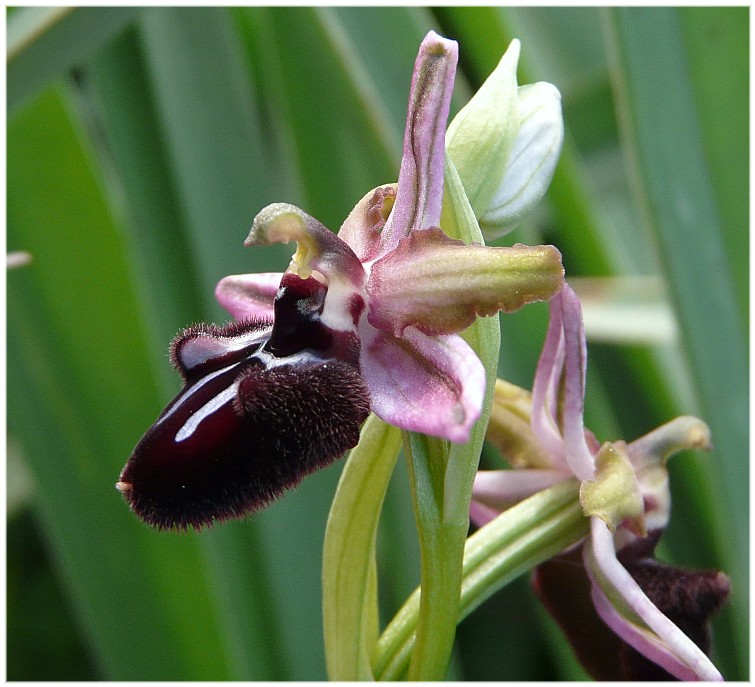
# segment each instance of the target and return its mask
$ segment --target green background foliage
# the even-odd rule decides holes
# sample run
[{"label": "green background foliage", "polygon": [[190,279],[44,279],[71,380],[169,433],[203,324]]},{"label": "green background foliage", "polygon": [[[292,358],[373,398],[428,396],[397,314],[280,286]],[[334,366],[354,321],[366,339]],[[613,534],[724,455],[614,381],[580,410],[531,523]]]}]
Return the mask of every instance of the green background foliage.
[{"label": "green background foliage", "polygon": [[[411,72],[419,41],[431,27],[461,43],[454,113],[493,68],[513,36],[523,40],[520,83],[549,80],[561,90],[567,133],[562,158],[546,200],[529,221],[498,243],[549,242],[562,249],[568,277],[657,275],[663,286],[654,296],[672,311],[678,335],[668,341],[590,341],[587,423],[600,439],[634,438],[678,414],[699,414],[712,428],[715,451],[676,457],[671,465],[674,511],[661,553],[676,564],[724,569],[733,579],[732,601],[715,623],[715,657],[727,679],[748,678],[748,618],[748,9],[442,8],[374,8],[149,8],[17,9],[8,11],[7,249],[31,251],[33,262],[7,274],[8,424],[8,678],[14,680],[300,680],[325,678],[320,606],[322,538],[341,463],[313,476],[263,513],[198,534],[156,533],[134,519],[113,486],[136,441],[179,387],[167,359],[167,344],[176,331],[196,320],[227,320],[212,296],[215,283],[225,274],[284,269],[286,248],[246,250],[241,246],[255,213],[271,201],[295,202],[335,230],[367,189],[396,179]],[[459,625],[450,679],[578,679],[584,676],[523,578],[500,592]],[[418,554],[405,466],[399,461],[377,535],[383,625],[418,582]],[[536,305],[502,318],[501,376],[529,387],[545,329],[547,308]],[[485,465],[498,459],[486,450]]]}]

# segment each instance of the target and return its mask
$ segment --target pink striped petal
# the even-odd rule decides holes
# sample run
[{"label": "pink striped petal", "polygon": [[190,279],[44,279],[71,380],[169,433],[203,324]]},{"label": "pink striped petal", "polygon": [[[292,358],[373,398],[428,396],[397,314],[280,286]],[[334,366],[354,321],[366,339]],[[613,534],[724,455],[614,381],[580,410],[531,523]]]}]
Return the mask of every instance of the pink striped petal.
[{"label": "pink striped petal", "polygon": [[444,183],[445,135],[458,55],[458,44],[430,31],[421,44],[413,73],[405,131],[403,153],[394,208],[382,232],[380,256],[395,248],[399,240],[413,231],[439,225]]},{"label": "pink striped petal", "polygon": [[233,315],[237,319],[249,318],[272,322],[274,314],[273,304],[283,273],[260,273],[258,274],[232,275],[224,278],[217,284],[215,294],[220,305]]},{"label": "pink striped petal", "polygon": [[549,307],[549,323],[545,342],[538,363],[533,383],[532,396],[531,427],[535,435],[550,454],[554,465],[565,466],[563,441],[558,423],[558,397],[565,356],[564,347],[562,313],[559,294],[551,300]]},{"label": "pink striped petal", "polygon": [[[723,679],[719,672],[701,649],[653,604],[637,583],[616,558],[613,535],[603,521],[596,517],[591,517],[591,538],[587,540],[584,550],[584,562],[593,587],[593,597],[597,612],[613,631],[638,651],[681,680],[696,680],[719,681]],[[642,627],[630,619],[630,614],[636,614],[647,627]]]},{"label": "pink striped petal", "polygon": [[566,460],[574,474],[581,480],[591,480],[595,473],[595,459],[588,448],[583,419],[587,353],[581,304],[574,291],[566,283],[558,296],[561,303],[565,348],[565,384],[562,431],[566,453]]},{"label": "pink striped petal", "polygon": [[474,502],[500,512],[537,492],[552,486],[571,477],[570,473],[554,469],[525,469],[521,470],[500,470],[478,471],[474,481],[472,496]]},{"label": "pink striped petal", "polygon": [[458,335],[428,336],[409,326],[399,338],[366,325],[360,333],[362,344],[361,371],[370,391],[373,411],[385,421],[401,428],[447,439],[456,443],[466,443],[469,439],[471,428],[480,415],[485,386],[485,374],[483,366],[471,348]]}]

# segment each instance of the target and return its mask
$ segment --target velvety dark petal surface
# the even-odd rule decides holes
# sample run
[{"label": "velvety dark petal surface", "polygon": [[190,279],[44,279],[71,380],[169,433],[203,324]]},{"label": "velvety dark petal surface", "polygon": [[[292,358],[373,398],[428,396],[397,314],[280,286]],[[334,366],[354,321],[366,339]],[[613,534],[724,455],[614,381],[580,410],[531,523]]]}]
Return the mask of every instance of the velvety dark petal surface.
[{"label": "velvety dark petal surface", "polygon": [[[341,361],[298,362],[267,369],[255,361],[186,388],[139,443],[120,477],[121,490],[135,513],[147,523],[162,529],[210,526],[215,521],[238,517],[263,507],[308,474],[336,460],[359,441],[359,427],[369,414],[369,397],[356,367]],[[210,405],[210,409],[196,425],[190,421]]]},{"label": "velvety dark petal surface", "polygon": [[[710,620],[724,603],[730,591],[730,585],[727,576],[717,571],[701,571],[678,568],[661,563],[651,558],[643,558],[636,560],[627,560],[623,556],[625,566],[651,601],[699,647],[709,656],[711,649],[711,637]],[[621,653],[623,679],[648,681],[671,680],[675,678],[630,646],[625,644]]]},{"label": "velvety dark petal surface", "polygon": [[198,529],[219,520],[238,517],[263,507],[309,473],[332,462],[358,442],[360,426],[369,413],[369,395],[359,372],[359,343],[354,332],[332,331],[319,320],[327,288],[319,280],[288,273],[283,278],[274,303],[275,324],[251,321],[224,325],[195,325],[180,333],[171,345],[171,358],[186,384],[137,445],[121,475],[117,485],[136,514],[147,523],[162,529]]}]

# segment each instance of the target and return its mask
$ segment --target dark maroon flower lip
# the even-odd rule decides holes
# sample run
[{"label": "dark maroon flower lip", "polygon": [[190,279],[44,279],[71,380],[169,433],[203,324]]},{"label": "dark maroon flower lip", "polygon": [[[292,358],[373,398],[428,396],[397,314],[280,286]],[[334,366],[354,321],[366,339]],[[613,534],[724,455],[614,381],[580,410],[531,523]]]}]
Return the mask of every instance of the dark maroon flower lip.
[{"label": "dark maroon flower lip", "polygon": [[331,332],[319,319],[327,287],[312,277],[305,280],[290,273],[284,277],[275,304],[275,322],[242,321],[223,326],[202,324],[187,328],[175,338],[170,347],[171,360],[184,379],[184,386],[136,446],[116,485],[138,517],[158,529],[196,529],[258,510],[301,481],[305,475],[336,460],[358,442],[360,426],[369,413],[369,396],[359,373],[359,343],[354,332]]}]

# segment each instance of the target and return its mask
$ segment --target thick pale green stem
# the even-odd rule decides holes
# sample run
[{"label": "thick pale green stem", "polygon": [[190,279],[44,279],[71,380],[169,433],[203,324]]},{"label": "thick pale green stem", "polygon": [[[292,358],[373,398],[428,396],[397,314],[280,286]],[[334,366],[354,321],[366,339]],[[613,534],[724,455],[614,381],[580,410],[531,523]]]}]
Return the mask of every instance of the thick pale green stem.
[{"label": "thick pale green stem", "polygon": [[466,527],[461,528],[444,522],[444,491],[445,472],[449,453],[448,442],[418,434],[407,433],[404,442],[404,450],[407,455],[421,550],[421,584],[424,590],[418,609],[417,639],[409,672],[410,680],[442,680],[445,676],[454,639],[461,579],[463,544],[466,534]]},{"label": "thick pale green stem", "polygon": [[[508,510],[467,539],[464,555],[460,601],[458,605],[456,622],[461,620],[495,592],[522,574],[581,540],[589,532],[589,521],[582,513],[578,494],[579,486],[576,480],[569,480],[536,494]],[[381,680],[397,680],[405,676],[415,646],[421,613],[420,608],[421,589],[417,588],[380,637],[372,657],[372,667],[375,678]]]},{"label": "thick pale green stem", "polygon": [[[489,418],[497,369],[500,335],[497,318],[480,318],[461,334],[483,362],[486,373],[486,394],[480,419],[473,427],[469,441],[465,444],[455,444],[414,434],[406,435],[404,443],[409,465],[422,556],[421,589],[417,594],[416,640],[407,649],[406,662],[412,652],[409,678],[415,680],[439,680],[445,677],[454,641],[462,579],[462,564],[468,527],[468,518],[472,487]],[[485,244],[460,180],[450,160],[446,156],[445,175],[445,194],[443,202],[441,225],[446,234],[467,243]]]},{"label": "thick pale green stem", "polygon": [[362,429],[359,445],[351,453],[342,473],[327,523],[323,555],[323,624],[327,669],[330,680],[372,680],[370,657],[378,635],[377,576],[375,556],[375,544],[378,521],[385,495],[400,447],[400,431],[371,415]]}]

